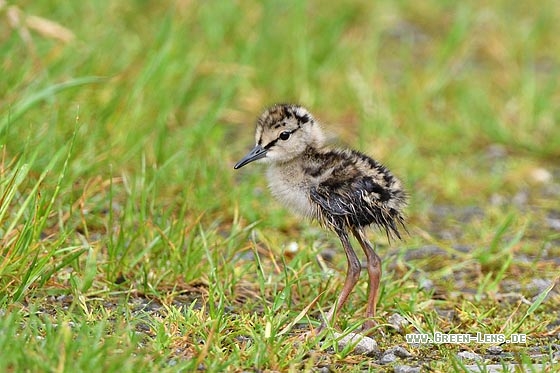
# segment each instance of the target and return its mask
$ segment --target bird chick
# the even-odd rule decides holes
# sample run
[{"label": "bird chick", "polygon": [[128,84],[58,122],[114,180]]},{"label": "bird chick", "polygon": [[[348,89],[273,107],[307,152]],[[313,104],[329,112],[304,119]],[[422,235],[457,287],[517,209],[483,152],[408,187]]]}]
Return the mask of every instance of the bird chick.
[{"label": "bird chick", "polygon": [[325,136],[320,125],[305,107],[289,104],[278,104],[267,109],[257,120],[254,148],[233,167],[238,169],[249,163],[257,160],[268,163],[268,185],[273,195],[292,210],[306,217],[316,220],[337,234],[347,257],[348,268],[343,287],[337,301],[325,316],[319,331],[334,319],[358,281],[361,268],[360,262],[350,242],[349,234],[353,235],[366,254],[369,287],[365,321],[362,328],[366,330],[373,328],[381,271],[381,260],[366,236],[364,229],[372,224],[385,232],[388,238],[401,238],[400,228],[405,229],[402,212],[406,204],[406,195],[402,183],[385,167],[374,159],[354,150],[331,148],[325,145]]}]

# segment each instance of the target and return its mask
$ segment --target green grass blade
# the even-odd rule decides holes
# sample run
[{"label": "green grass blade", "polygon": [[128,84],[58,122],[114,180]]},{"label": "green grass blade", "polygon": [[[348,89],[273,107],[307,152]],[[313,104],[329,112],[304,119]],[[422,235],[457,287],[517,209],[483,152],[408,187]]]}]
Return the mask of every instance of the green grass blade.
[{"label": "green grass blade", "polygon": [[18,119],[40,102],[45,100],[63,91],[90,84],[100,83],[108,80],[107,78],[94,76],[87,76],[84,77],[68,80],[61,83],[51,85],[27,97],[23,100],[16,103],[10,111],[0,122],[0,134],[12,123],[16,122]]}]

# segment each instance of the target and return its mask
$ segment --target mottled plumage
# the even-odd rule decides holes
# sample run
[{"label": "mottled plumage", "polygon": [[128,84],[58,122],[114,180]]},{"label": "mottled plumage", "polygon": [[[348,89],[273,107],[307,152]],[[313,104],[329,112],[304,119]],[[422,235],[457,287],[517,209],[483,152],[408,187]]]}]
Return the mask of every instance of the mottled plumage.
[{"label": "mottled plumage", "polygon": [[399,229],[404,228],[402,211],[406,204],[406,196],[401,182],[385,167],[373,159],[357,151],[346,149],[335,149],[325,146],[325,137],[319,124],[306,109],[298,105],[280,104],[269,108],[258,118],[256,132],[256,146],[234,167],[237,169],[255,160],[265,161],[269,164],[268,183],[273,195],[295,212],[318,221],[335,232],[339,237],[345,250],[349,265],[345,283],[337,303],[328,314],[325,321],[330,321],[336,314],[336,310],[342,306],[358,280],[361,266],[348,237],[349,232],[354,235],[366,254],[370,288],[364,329],[374,326],[371,318],[375,316],[376,300],[381,274],[380,259],[367,239],[363,229],[371,224],[385,231],[388,237],[402,238]]}]

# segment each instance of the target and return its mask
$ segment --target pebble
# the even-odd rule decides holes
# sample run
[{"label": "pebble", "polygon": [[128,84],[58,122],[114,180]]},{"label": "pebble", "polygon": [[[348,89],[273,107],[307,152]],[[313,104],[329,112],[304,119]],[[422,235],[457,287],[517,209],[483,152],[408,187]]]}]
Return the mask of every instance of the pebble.
[{"label": "pebble", "polygon": [[333,262],[336,255],[336,253],[334,250],[330,249],[326,249],[322,251],[321,251],[320,255],[325,261],[331,263]]},{"label": "pebble", "polygon": [[502,291],[507,293],[510,292],[519,292],[523,289],[519,281],[512,279],[504,279],[500,284]]},{"label": "pebble", "polygon": [[554,230],[560,231],[560,219],[558,218],[554,218],[548,217],[546,219],[548,227]]},{"label": "pebble", "polygon": [[427,292],[434,290],[434,283],[431,279],[425,278],[421,278],[419,284],[420,289],[421,289]]},{"label": "pebble", "polygon": [[500,346],[490,346],[487,350],[488,353],[492,355],[499,355],[503,352],[503,348]]},{"label": "pebble", "polygon": [[399,314],[395,313],[388,317],[388,323],[395,328],[398,333],[402,333],[403,331],[403,327],[407,326],[409,324],[408,320]]},{"label": "pebble", "polygon": [[534,278],[531,282],[527,287],[529,292],[531,293],[531,296],[536,296],[543,292],[551,285],[552,281],[547,279],[538,278]]},{"label": "pebble", "polygon": [[458,353],[457,356],[462,359],[474,360],[478,361],[481,360],[481,356],[478,354],[473,352],[467,351],[462,351]]},{"label": "pebble", "polygon": [[340,338],[338,341],[338,348],[343,349],[349,344],[355,344],[353,351],[353,353],[363,355],[368,355],[379,354],[380,352],[379,348],[376,341],[372,338],[363,335],[358,333],[350,333],[344,336],[339,333],[335,333],[335,338]]},{"label": "pebble", "polygon": [[418,260],[427,258],[438,257],[447,257],[447,252],[439,246],[433,245],[428,245],[419,247],[414,250],[410,250],[405,253],[404,261]]},{"label": "pebble", "polygon": [[396,356],[403,359],[407,358],[411,358],[413,356],[409,351],[404,348],[400,346],[395,346],[388,349],[387,349],[385,353],[392,353]]},{"label": "pebble", "polygon": [[507,148],[504,146],[500,144],[490,144],[486,149],[486,156],[494,160],[502,158],[505,158],[507,155]]},{"label": "pebble", "polygon": [[543,168],[538,167],[540,168],[535,168],[531,170],[530,175],[531,178],[534,182],[544,184],[549,183],[552,181],[553,177],[552,173],[549,171]]},{"label": "pebble", "polygon": [[512,201],[514,205],[521,208],[527,205],[529,198],[529,194],[527,190],[522,190],[515,194],[511,200]]},{"label": "pebble", "polygon": [[455,310],[447,310],[436,308],[435,310],[439,317],[443,319],[448,321],[452,321],[454,319],[455,315]]},{"label": "pebble", "polygon": [[389,364],[395,362],[397,358],[395,354],[391,352],[385,352],[381,358],[379,363],[384,365],[385,364]]},{"label": "pebble", "polygon": [[420,373],[421,371],[421,367],[414,367],[406,365],[400,365],[394,367],[394,373]]},{"label": "pebble", "polygon": [[299,249],[299,246],[297,242],[293,241],[287,245],[287,246],[285,250],[286,251],[293,254],[297,253]]},{"label": "pebble", "polygon": [[486,365],[464,365],[464,371],[470,373],[494,373],[517,372],[540,372],[551,371],[551,365],[543,364],[517,365],[519,364],[490,364]]}]

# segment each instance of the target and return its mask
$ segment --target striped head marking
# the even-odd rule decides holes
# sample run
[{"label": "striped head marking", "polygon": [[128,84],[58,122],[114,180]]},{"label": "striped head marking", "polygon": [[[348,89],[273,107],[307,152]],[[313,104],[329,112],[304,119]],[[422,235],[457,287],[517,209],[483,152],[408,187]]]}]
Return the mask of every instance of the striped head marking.
[{"label": "striped head marking", "polygon": [[259,159],[271,162],[281,162],[288,161],[302,154],[308,146],[320,147],[324,140],[324,136],[319,125],[315,120],[308,110],[301,106],[290,104],[277,104],[265,110],[258,119],[255,134],[256,145],[244,158],[235,165],[236,170],[246,164]]}]

